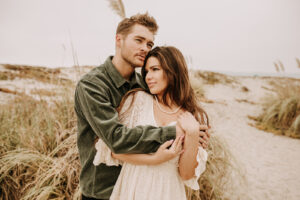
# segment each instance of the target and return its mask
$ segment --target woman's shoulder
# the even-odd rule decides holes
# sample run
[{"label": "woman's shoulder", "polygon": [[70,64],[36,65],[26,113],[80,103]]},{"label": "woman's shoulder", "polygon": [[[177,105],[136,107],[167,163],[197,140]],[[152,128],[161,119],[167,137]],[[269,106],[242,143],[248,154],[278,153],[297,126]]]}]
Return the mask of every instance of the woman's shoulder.
[{"label": "woman's shoulder", "polygon": [[140,101],[140,100],[142,101],[148,99],[152,99],[152,95],[145,91],[141,90],[132,92],[127,96],[126,101],[126,102],[130,102],[138,100]]},{"label": "woman's shoulder", "polygon": [[145,91],[137,91],[131,94],[130,93],[130,98],[129,98],[132,106],[140,111],[142,111],[144,107],[149,107],[151,104],[153,97],[152,95]]},{"label": "woman's shoulder", "polygon": [[135,93],[136,97],[134,97],[138,100],[141,100],[152,99],[152,95],[145,91],[138,91]]}]

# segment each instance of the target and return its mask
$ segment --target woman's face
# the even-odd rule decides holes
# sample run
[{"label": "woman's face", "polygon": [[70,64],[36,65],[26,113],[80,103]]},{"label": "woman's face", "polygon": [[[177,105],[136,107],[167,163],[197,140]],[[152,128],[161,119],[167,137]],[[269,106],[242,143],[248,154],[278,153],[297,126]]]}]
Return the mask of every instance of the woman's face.
[{"label": "woman's face", "polygon": [[167,77],[166,77],[165,73],[160,64],[159,60],[155,57],[152,57],[148,58],[145,68],[146,74],[145,80],[148,86],[150,91],[152,94],[156,94],[158,96],[162,96],[168,85]]}]

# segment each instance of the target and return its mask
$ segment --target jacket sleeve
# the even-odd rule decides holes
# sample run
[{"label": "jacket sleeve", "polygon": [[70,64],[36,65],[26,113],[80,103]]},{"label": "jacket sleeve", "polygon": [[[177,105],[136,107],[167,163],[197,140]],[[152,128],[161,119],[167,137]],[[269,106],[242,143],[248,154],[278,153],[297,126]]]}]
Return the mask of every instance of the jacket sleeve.
[{"label": "jacket sleeve", "polygon": [[77,85],[75,93],[75,108],[81,111],[81,113],[95,134],[104,141],[105,144],[115,153],[150,153],[156,151],[159,146],[166,141],[175,138],[176,134],[175,126],[164,127],[144,126],[138,126],[133,128],[129,128],[119,122],[118,112],[112,105],[110,98],[106,91],[93,82],[85,81],[80,81]]}]

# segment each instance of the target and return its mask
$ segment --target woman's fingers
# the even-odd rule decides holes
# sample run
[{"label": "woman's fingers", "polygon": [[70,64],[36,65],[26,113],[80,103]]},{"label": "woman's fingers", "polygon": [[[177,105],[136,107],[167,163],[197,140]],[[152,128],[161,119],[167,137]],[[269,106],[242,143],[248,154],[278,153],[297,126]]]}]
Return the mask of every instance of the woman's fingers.
[{"label": "woman's fingers", "polygon": [[167,141],[160,146],[159,148],[162,149],[167,149],[171,144],[172,146],[172,144],[174,140],[172,140],[174,139]]},{"label": "woman's fingers", "polygon": [[176,156],[182,153],[183,152],[182,149],[182,145],[184,137],[184,135],[183,135],[179,137],[176,137],[176,138],[171,147],[170,150],[173,151]]},{"label": "woman's fingers", "polygon": [[176,155],[178,156],[179,155],[183,153],[184,151],[184,149],[180,149],[177,153]]},{"label": "woman's fingers", "polygon": [[183,136],[179,136],[181,137],[178,137],[178,141],[175,145],[174,143],[174,148],[173,149],[176,154],[178,154],[182,149]]},{"label": "woman's fingers", "polygon": [[184,139],[184,135],[180,136],[180,139],[178,143],[177,144],[176,149],[180,149],[181,151],[182,147],[182,144]]},{"label": "woman's fingers", "polygon": [[179,143],[181,136],[180,137],[176,137],[175,140],[172,145],[170,149],[172,150],[176,150],[177,144]]}]

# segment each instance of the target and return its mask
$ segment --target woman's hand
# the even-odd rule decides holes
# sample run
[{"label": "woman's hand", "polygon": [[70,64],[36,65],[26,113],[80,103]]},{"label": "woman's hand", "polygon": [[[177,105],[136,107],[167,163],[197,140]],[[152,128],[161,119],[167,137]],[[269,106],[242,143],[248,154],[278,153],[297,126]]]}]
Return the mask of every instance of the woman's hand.
[{"label": "woman's hand", "polygon": [[[173,140],[168,141],[162,144],[159,148],[154,154],[154,158],[158,165],[174,158],[182,153],[183,153],[182,145],[184,137],[184,135],[181,136],[177,137],[176,137],[175,141]],[[168,150],[168,148],[171,144],[171,146]]]},{"label": "woman's hand", "polygon": [[180,115],[179,116],[177,120],[178,123],[182,128],[185,132],[187,134],[197,134],[199,132],[200,128],[199,122],[196,119],[190,112],[185,112]]},{"label": "woman's hand", "polygon": [[183,129],[187,137],[186,138],[186,139],[189,138],[195,141],[198,141],[201,146],[205,149],[208,147],[209,141],[209,136],[210,138],[208,131],[209,127],[206,125],[200,125],[199,123],[193,115],[189,112],[185,112],[180,115],[179,116],[177,120],[177,124]]}]

